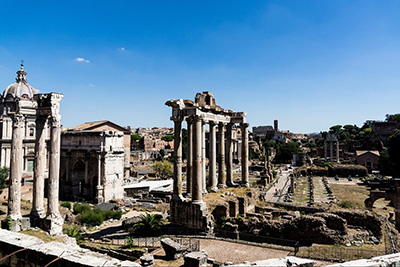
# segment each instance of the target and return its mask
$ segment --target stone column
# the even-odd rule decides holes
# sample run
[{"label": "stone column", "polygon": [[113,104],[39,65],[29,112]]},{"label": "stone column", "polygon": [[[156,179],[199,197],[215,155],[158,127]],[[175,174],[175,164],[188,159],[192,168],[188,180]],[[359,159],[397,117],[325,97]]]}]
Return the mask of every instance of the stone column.
[{"label": "stone column", "polygon": [[249,179],[248,160],[249,156],[248,137],[248,128],[249,124],[247,123],[241,123],[242,137],[242,155],[241,159],[242,167],[242,185],[245,186],[249,186]]},{"label": "stone column", "polygon": [[186,192],[188,196],[191,192],[191,183],[192,179],[193,157],[192,148],[193,150],[193,125],[191,120],[187,118],[187,151],[186,155],[187,159],[187,166],[186,171],[187,175],[186,186]]},{"label": "stone column", "polygon": [[49,108],[50,110],[50,146],[49,167],[48,190],[48,206],[46,219],[44,223],[46,227],[51,235],[55,235],[62,234],[63,219],[62,218],[59,211],[59,185],[60,155],[61,123],[61,115],[59,115],[59,103],[64,95],[51,92],[50,94],[46,94],[50,101],[51,105]]},{"label": "stone column", "polygon": [[233,178],[233,153],[232,134],[232,128],[233,124],[231,123],[230,122],[227,126],[227,130],[226,135],[227,135],[226,140],[226,153],[227,151],[226,164],[227,172],[226,176],[227,178],[227,182],[226,182],[228,186],[232,186],[234,185]]},{"label": "stone column", "polygon": [[[34,175],[33,186],[33,201],[31,214],[33,218],[45,218],[44,199],[44,176],[46,168],[46,140],[47,116],[40,116],[38,111],[36,121],[36,132],[35,155]],[[68,168],[66,172],[69,172]],[[68,164],[68,158],[67,161]]]},{"label": "stone column", "polygon": [[202,148],[202,187],[202,192],[203,194],[207,194],[206,175],[206,148],[205,129],[205,123],[203,120],[202,122],[201,136]]},{"label": "stone column", "polygon": [[209,186],[211,191],[216,192],[218,191],[217,183],[216,168],[216,151],[217,153],[216,144],[216,125],[212,120],[209,124],[210,131],[209,132]]},{"label": "stone column", "polygon": [[327,156],[328,158],[327,151],[327,143],[325,140],[324,145],[324,153],[325,161],[327,161]]},{"label": "stone column", "polygon": [[97,188],[96,196],[98,204],[99,203],[103,203],[104,201],[103,193],[102,178],[102,165],[103,159],[101,152],[100,153],[98,156],[98,178],[97,185],[96,190]]},{"label": "stone column", "polygon": [[60,155],[60,146],[61,124],[60,125],[61,115],[55,116],[57,115],[51,117],[50,155],[49,170],[49,178],[48,205],[47,216],[50,217],[59,216],[58,202],[59,182],[59,177]]},{"label": "stone column", "polygon": [[202,144],[201,140],[202,122],[201,118],[196,115],[193,119],[193,166],[192,189],[192,203],[196,204],[198,203],[202,203],[202,156],[202,152],[201,148]]},{"label": "stone column", "polygon": [[333,143],[334,142],[330,141],[330,161],[334,162],[333,161]]},{"label": "stone column", "polygon": [[340,158],[339,151],[339,141],[337,141],[336,144],[336,162],[339,163],[339,156]]},{"label": "stone column", "polygon": [[[11,117],[13,122],[12,125],[13,130],[12,133],[11,154],[10,169],[10,183],[9,187],[8,210],[8,217],[14,222],[19,220],[22,218],[20,209],[21,197],[21,182],[23,159],[23,146],[22,148],[23,140],[23,130],[24,116],[20,114],[12,114]],[[14,231],[19,231],[21,227],[14,227]]]},{"label": "stone column", "polygon": [[174,172],[173,193],[173,199],[177,200],[178,199],[183,199],[182,194],[182,119],[178,118],[175,118],[174,121]]},{"label": "stone column", "polygon": [[225,137],[224,135],[225,127],[224,123],[219,123],[219,134],[218,132],[219,138],[219,165],[218,188],[225,188],[226,186],[226,173],[225,154]]}]

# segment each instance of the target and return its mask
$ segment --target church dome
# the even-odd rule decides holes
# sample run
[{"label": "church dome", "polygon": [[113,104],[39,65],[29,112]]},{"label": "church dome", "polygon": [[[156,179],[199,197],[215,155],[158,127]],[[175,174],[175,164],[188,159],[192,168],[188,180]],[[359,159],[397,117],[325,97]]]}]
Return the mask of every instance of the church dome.
[{"label": "church dome", "polygon": [[16,81],[8,86],[4,91],[1,98],[5,99],[11,97],[15,99],[16,98],[32,100],[35,93],[37,93],[37,90],[32,87],[27,83],[27,79],[26,76],[27,72],[23,70],[23,64],[21,64],[21,68],[17,73]]}]

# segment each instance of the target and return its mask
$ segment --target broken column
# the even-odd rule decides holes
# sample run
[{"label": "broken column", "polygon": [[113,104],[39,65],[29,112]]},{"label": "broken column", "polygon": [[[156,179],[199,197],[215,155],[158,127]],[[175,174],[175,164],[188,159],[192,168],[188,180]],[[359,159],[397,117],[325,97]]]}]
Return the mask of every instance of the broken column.
[{"label": "broken column", "polygon": [[242,167],[242,185],[248,187],[249,185],[249,179],[248,160],[249,156],[248,137],[248,128],[249,124],[247,123],[241,123],[242,137],[242,155],[241,159]]}]

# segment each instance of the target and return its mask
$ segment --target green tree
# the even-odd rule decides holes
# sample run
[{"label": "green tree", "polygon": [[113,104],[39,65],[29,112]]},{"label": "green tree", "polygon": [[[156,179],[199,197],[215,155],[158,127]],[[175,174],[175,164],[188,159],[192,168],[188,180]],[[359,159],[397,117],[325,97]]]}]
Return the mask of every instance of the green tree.
[{"label": "green tree", "polygon": [[386,121],[389,122],[400,122],[400,114],[386,114]]},{"label": "green tree", "polygon": [[137,134],[132,134],[131,137],[131,139],[135,141],[138,141],[143,138],[139,135]]},{"label": "green tree", "polygon": [[6,188],[7,186],[6,178],[9,177],[9,168],[5,167],[0,167],[0,189]]},{"label": "green tree", "polygon": [[174,136],[172,135],[165,135],[163,138],[164,141],[169,142],[173,141],[174,140]]},{"label": "green tree", "polygon": [[173,168],[172,164],[168,161],[156,161],[153,166],[153,170],[159,178],[165,179],[169,178],[173,176]]},{"label": "green tree", "polygon": [[392,176],[396,177],[400,177],[400,130],[397,130],[394,134],[389,137],[388,142],[388,151],[390,163],[392,167]]},{"label": "green tree", "polygon": [[144,215],[140,215],[140,220],[133,224],[133,226],[128,230],[132,233],[139,236],[152,236],[156,235],[161,226],[165,224],[165,220],[163,218],[160,214],[151,214],[147,213]]}]

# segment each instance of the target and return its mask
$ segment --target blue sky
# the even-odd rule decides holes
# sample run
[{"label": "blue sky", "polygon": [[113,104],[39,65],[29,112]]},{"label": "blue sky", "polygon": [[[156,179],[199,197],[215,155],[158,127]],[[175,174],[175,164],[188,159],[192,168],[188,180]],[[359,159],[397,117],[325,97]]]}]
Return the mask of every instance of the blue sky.
[{"label": "blue sky", "polygon": [[367,119],[384,119],[385,114],[399,112],[400,84],[400,1],[331,1],[327,0],[313,1],[234,1],[13,1],[7,0],[0,3],[0,88],[13,82],[22,58],[25,62],[29,83],[42,92],[59,91],[65,95],[61,107],[63,125],[69,127],[88,121],[108,119],[124,126],[140,127],[173,126],[169,119],[171,111],[164,104],[166,100],[176,98],[193,99],[197,91],[212,91],[218,104],[224,108],[247,112],[250,126],[271,125],[278,118],[281,129],[304,133],[326,130],[332,125],[356,124],[360,126]]}]

